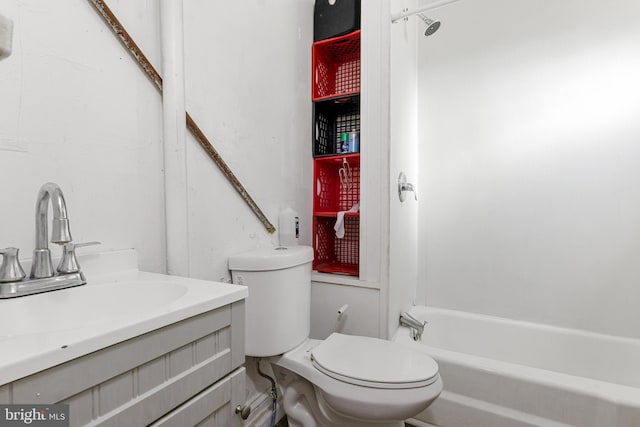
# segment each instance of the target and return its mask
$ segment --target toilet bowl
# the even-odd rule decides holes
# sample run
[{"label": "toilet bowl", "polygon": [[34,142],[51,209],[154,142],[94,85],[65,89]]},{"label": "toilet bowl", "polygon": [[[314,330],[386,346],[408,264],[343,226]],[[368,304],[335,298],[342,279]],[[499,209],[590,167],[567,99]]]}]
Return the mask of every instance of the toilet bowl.
[{"label": "toilet bowl", "polygon": [[402,421],[424,410],[442,392],[442,383],[436,362],[425,354],[386,340],[334,333],[324,340],[309,339],[310,311],[311,264],[313,253],[311,247],[297,246],[284,249],[262,249],[231,257],[229,263],[234,283],[249,286],[249,296],[246,301],[246,328],[245,351],[248,356],[265,357],[272,365],[277,382],[283,391],[283,405],[291,427],[328,427],[339,426],[360,427],[374,425],[385,427],[403,426]]},{"label": "toilet bowl", "polygon": [[[294,349],[280,356],[269,359],[276,373],[276,379],[286,392],[291,388],[293,381],[307,381],[313,388],[298,387],[297,394],[302,395],[308,401],[306,411],[314,414],[319,426],[347,425],[356,427],[358,421],[364,425],[384,423],[389,426],[403,425],[400,421],[412,417],[426,408],[441,392],[442,384],[435,361],[422,353],[406,350],[388,341],[365,337],[351,336],[334,333],[324,341],[308,339]],[[290,426],[296,427],[296,414],[289,399],[285,399],[285,411],[289,416]],[[300,424],[306,427],[313,424]]]}]

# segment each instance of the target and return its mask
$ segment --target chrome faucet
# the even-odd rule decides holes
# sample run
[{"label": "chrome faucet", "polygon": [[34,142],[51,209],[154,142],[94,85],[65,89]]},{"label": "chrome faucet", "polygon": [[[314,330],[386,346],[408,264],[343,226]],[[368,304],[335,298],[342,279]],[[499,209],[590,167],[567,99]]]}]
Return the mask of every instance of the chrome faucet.
[{"label": "chrome faucet", "polygon": [[48,242],[48,220],[47,216],[49,200],[51,202],[53,215],[52,226],[51,242],[61,245],[72,241],[70,231],[66,205],[62,191],[58,185],[54,183],[46,183],[41,188],[38,194],[36,205],[36,216],[35,220],[36,232],[36,245],[34,251],[31,273],[30,277],[33,279],[52,277],[54,274]]},{"label": "chrome faucet", "polygon": [[[2,261],[0,265],[0,299],[15,297],[62,289],[86,284],[86,279],[78,264],[75,252],[76,248],[97,244],[100,242],[72,243],[65,200],[62,192],[59,186],[53,183],[46,183],[40,189],[36,203],[36,245],[32,262],[32,268],[30,278],[26,279],[18,257],[18,248],[12,247],[0,250]],[[48,246],[48,207],[51,201],[53,215],[52,224],[51,242],[63,245],[63,253],[58,268],[54,271]]]},{"label": "chrome faucet", "polygon": [[421,322],[412,316],[407,312],[401,312],[399,320],[400,325],[405,326],[410,328],[411,336],[414,341],[418,341],[420,340],[424,330],[424,326],[426,325],[427,321]]}]

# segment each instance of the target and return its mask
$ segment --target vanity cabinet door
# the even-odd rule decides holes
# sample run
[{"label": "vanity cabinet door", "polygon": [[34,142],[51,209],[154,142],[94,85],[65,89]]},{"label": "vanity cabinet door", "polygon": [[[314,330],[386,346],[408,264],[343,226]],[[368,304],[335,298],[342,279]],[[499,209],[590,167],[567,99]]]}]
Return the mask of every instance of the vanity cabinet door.
[{"label": "vanity cabinet door", "polygon": [[239,368],[231,374],[205,390],[151,425],[151,427],[188,427],[192,426],[205,427],[241,427],[241,422],[240,416],[235,414],[235,408],[244,403],[245,381],[245,368]]}]

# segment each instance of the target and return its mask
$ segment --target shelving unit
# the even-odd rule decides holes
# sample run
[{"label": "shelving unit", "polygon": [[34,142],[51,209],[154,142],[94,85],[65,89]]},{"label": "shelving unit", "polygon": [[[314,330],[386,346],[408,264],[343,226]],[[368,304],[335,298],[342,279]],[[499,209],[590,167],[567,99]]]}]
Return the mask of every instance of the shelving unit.
[{"label": "shelving unit", "polygon": [[[313,215],[313,238],[314,256],[313,269],[318,272],[359,276],[360,228],[360,212],[347,212],[359,203],[360,191],[360,29],[345,35],[315,42],[312,49],[312,93],[314,124],[313,129],[314,180]],[[344,235],[340,238],[334,229],[340,212],[345,212],[343,219]]]}]

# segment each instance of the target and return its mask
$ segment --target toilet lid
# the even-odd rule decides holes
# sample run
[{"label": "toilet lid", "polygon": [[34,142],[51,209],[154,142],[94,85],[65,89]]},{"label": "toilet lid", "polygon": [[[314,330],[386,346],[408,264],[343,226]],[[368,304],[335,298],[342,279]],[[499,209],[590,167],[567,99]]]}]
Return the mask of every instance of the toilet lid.
[{"label": "toilet lid", "polygon": [[437,380],[438,368],[437,363],[426,354],[386,340],[334,333],[311,350],[311,358],[314,366],[323,373],[341,381],[357,385],[379,388],[411,388],[427,386]]}]

